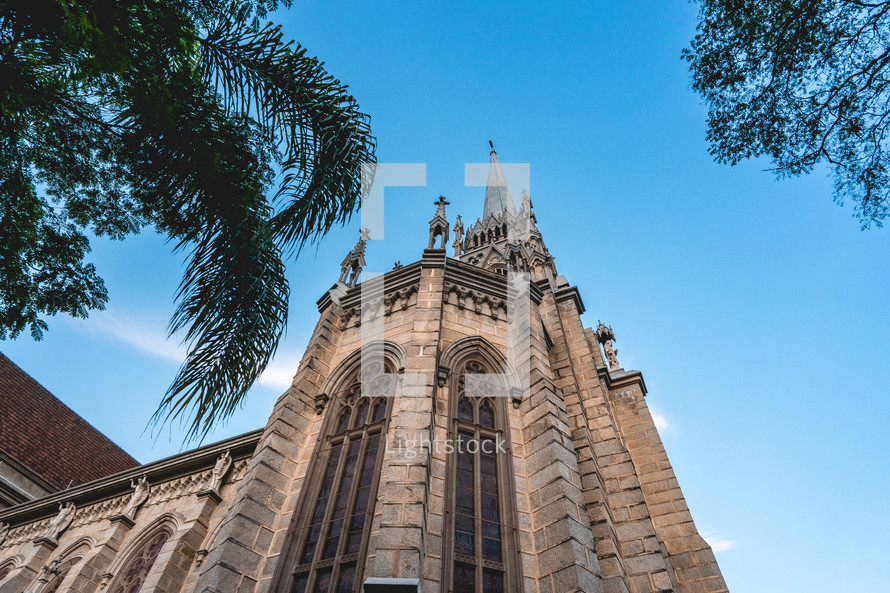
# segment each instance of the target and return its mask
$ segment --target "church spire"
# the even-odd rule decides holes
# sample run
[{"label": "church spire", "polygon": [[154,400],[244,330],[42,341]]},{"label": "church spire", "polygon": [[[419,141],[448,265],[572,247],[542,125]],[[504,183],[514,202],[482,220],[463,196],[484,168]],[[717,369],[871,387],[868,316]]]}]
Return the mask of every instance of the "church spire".
[{"label": "church spire", "polygon": [[498,161],[496,152],[491,141],[488,141],[491,147],[490,158],[490,163],[486,187],[483,215],[482,220],[486,220],[489,216],[502,214],[504,210],[508,210],[512,213],[516,213],[516,208],[504,175],[500,165]]}]

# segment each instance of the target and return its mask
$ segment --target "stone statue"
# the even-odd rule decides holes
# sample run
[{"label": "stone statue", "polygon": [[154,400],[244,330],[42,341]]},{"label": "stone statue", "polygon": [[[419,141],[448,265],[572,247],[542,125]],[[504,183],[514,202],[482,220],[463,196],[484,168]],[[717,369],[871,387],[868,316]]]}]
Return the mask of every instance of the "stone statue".
[{"label": "stone statue", "polygon": [[618,362],[617,357],[618,350],[614,348],[612,344],[612,340],[607,340],[603,345],[605,355],[608,361],[610,370],[615,370],[621,367]]},{"label": "stone statue", "polygon": [[609,365],[609,370],[614,371],[620,369],[620,364],[617,359],[618,350],[614,348],[613,343],[615,339],[614,333],[611,327],[605,325],[599,320],[596,332],[597,339],[603,347],[604,353]]},{"label": "stone statue", "polygon": [[76,508],[72,501],[59,506],[59,512],[51,521],[45,533],[44,537],[50,540],[57,541],[59,536],[70,526],[73,521],[76,510]]},{"label": "stone statue", "polygon": [[219,457],[213,469],[207,489],[218,494],[224,478],[232,464],[232,459],[228,450]]},{"label": "stone statue", "polygon": [[4,522],[0,522],[0,545],[2,545],[8,535],[9,531],[9,527],[8,523]]},{"label": "stone statue", "polygon": [[341,274],[337,283],[343,283],[350,287],[355,286],[359,275],[365,265],[364,253],[365,254],[366,243],[370,238],[370,230],[366,228],[360,231],[360,239],[341,264]]},{"label": "stone statue", "polygon": [[139,508],[147,501],[150,491],[150,485],[147,480],[147,476],[144,476],[136,482],[131,480],[131,487],[135,489],[133,494],[130,499],[128,504],[122,514],[134,521]]},{"label": "stone statue", "polygon": [[449,226],[445,214],[445,206],[451,203],[446,201],[444,196],[439,196],[439,200],[433,203],[438,206],[434,217],[430,222],[430,233],[428,245],[427,249],[434,249],[436,236],[440,237],[441,240],[439,249],[445,249],[449,238]]},{"label": "stone statue", "polygon": [[532,205],[529,194],[524,188],[521,192],[521,209],[525,211],[526,213],[530,213],[532,209]]},{"label": "stone statue", "polygon": [[464,240],[463,236],[464,232],[464,227],[460,215],[458,215],[453,229],[455,236],[453,244],[454,250],[454,257],[458,257],[462,254],[464,247]]}]

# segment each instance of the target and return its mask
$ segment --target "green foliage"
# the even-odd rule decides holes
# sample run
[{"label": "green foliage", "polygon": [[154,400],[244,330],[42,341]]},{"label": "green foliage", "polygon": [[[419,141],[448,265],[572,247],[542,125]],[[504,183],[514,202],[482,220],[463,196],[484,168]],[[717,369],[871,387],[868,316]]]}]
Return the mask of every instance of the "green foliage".
[{"label": "green foliage", "polygon": [[745,158],[764,156],[770,158],[779,177],[810,172],[817,163],[826,162],[833,172],[836,202],[851,199],[864,229],[874,224],[879,227],[890,212],[890,158],[888,154],[888,128],[890,116],[890,1],[866,2],[855,0],[701,0],[697,35],[683,54],[693,74],[693,87],[709,104],[708,135],[712,153],[719,162],[734,164]]},{"label": "green foliage", "polygon": [[184,334],[189,356],[160,404],[154,420],[189,417],[189,437],[203,437],[215,422],[232,414],[274,353],[287,319],[288,288],[282,258],[346,220],[357,208],[362,191],[361,163],[374,161],[374,141],[365,117],[345,87],[298,45],[285,42],[278,27],[262,22],[276,2],[238,2],[226,5],[204,0],[81,0],[73,3],[59,0],[0,1],[0,129],[0,338],[15,337],[27,329],[38,340],[47,326],[42,316],[62,312],[81,317],[104,307],[108,293],[92,265],[85,262],[91,234],[120,239],[147,226],[165,234],[188,259],[169,331]]}]

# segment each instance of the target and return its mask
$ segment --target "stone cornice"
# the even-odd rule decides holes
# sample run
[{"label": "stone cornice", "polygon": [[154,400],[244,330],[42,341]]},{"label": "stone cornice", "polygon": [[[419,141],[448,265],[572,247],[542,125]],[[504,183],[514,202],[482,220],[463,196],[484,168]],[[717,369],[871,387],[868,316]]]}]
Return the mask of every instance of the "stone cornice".
[{"label": "stone cornice", "polygon": [[[421,268],[423,260],[386,272],[383,277],[385,294],[404,289],[419,282]],[[361,299],[361,282],[354,287],[349,288],[340,300],[340,305],[345,309],[358,306]],[[333,301],[331,297],[331,290],[337,289],[336,284],[332,289],[325,293],[317,302],[319,312],[323,312]],[[442,250],[427,250],[437,252]]]},{"label": "stone cornice", "polygon": [[554,293],[556,301],[560,302],[568,300],[573,300],[580,315],[585,312],[585,308],[579,292],[577,286],[566,286],[568,287],[558,288]]},{"label": "stone cornice", "polygon": [[0,463],[10,466],[13,470],[22,475],[35,484],[47,492],[54,492],[59,489],[44,479],[44,478],[16,460],[16,459],[0,449]]},{"label": "stone cornice", "polygon": [[599,376],[605,383],[610,392],[615,390],[635,384],[638,384],[644,397],[647,393],[647,389],[641,371],[635,370],[630,370],[626,371],[622,369],[611,373],[606,367],[598,367],[597,370]]},{"label": "stone cornice", "polygon": [[421,264],[423,268],[438,267],[444,267],[447,257],[445,249],[424,249]]},{"label": "stone cornice", "polygon": [[133,468],[96,480],[0,511],[0,521],[7,521],[12,527],[56,515],[60,503],[71,501],[79,508],[126,494],[132,490],[131,481],[147,475],[149,483],[156,484],[192,474],[213,467],[220,454],[228,450],[234,461],[250,457],[253,453],[264,431],[260,429],[150,463]]},{"label": "stone cornice", "polygon": [[[445,270],[445,282],[459,285],[468,289],[477,291],[506,301],[507,295],[507,276],[483,269],[476,266],[456,259],[448,258]],[[544,294],[536,283],[532,282],[530,286],[530,294],[532,301],[536,304],[540,304]]]}]

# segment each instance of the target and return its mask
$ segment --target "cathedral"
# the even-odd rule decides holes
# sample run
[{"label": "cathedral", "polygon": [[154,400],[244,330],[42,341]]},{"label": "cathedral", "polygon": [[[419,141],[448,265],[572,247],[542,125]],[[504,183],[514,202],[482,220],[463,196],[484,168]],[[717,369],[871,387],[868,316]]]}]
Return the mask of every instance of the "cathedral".
[{"label": "cathedral", "polygon": [[728,591],[712,550],[697,530],[646,403],[646,387],[641,371],[622,369],[611,326],[583,327],[583,296],[557,269],[538,227],[531,197],[523,190],[517,206],[492,146],[481,217],[465,228],[459,215],[449,223],[445,197],[435,202],[428,243],[418,260],[361,282],[368,232],[346,256],[338,282],[318,299],[318,321],[289,389],[278,399],[265,428],[148,464],[135,465],[115,452],[123,468],[61,490],[49,487],[0,510],[0,593],[501,593],[719,593]]}]

